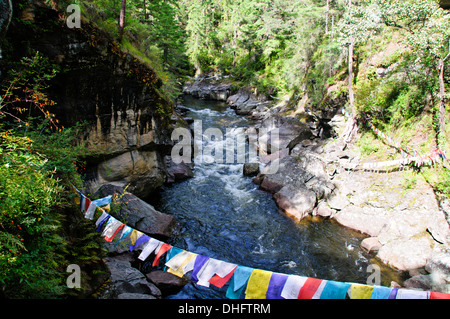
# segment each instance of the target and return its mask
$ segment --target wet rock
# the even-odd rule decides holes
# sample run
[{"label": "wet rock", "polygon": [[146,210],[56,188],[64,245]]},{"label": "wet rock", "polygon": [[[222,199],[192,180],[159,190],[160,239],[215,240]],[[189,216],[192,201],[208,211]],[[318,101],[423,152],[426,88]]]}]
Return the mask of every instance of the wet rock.
[{"label": "wet rock", "polygon": [[388,220],[385,226],[378,235],[378,239],[383,245],[389,242],[393,241],[397,239],[407,240],[414,237],[419,236],[422,234],[426,234],[427,224],[427,213],[422,211],[417,211],[413,210],[407,211],[406,210],[399,213],[391,212],[388,216]]},{"label": "wet rock", "polygon": [[146,294],[132,293],[122,293],[117,296],[117,299],[159,299],[151,295]]},{"label": "wet rock", "polygon": [[143,232],[153,237],[166,239],[170,237],[176,222],[173,216],[165,214],[155,210],[153,206],[147,203],[136,196],[124,190],[122,187],[108,184],[100,188],[95,195],[95,198],[101,198],[112,194],[114,199],[112,204],[111,215],[120,220],[125,222],[129,226]]},{"label": "wet rock", "polygon": [[259,163],[245,163],[243,166],[243,175],[246,176],[256,176],[259,172],[260,171],[259,167]]},{"label": "wet rock", "polygon": [[113,257],[108,257],[105,259],[105,263],[110,272],[112,289],[117,295],[126,294],[142,294],[151,295],[157,298],[161,297],[161,292],[155,285],[147,281],[145,275],[135,268],[131,266],[131,254],[124,254]]},{"label": "wet rock", "polygon": [[426,234],[407,239],[395,239],[383,245],[378,252],[377,257],[386,264],[400,270],[407,270],[421,268],[426,265],[428,258],[430,258],[432,254],[432,243],[429,237]]},{"label": "wet rock", "polygon": [[273,195],[274,198],[279,208],[281,208],[286,214],[294,219],[294,220],[299,221],[301,220],[313,211],[316,203],[316,197],[315,193],[307,189],[303,188],[299,188],[293,185],[289,184],[281,188],[281,190]]},{"label": "wet rock", "polygon": [[403,284],[404,287],[410,289],[417,289],[425,291],[428,291],[432,289],[432,277],[429,275],[416,275],[404,281]]},{"label": "wet rock", "polygon": [[336,212],[337,211],[331,208],[330,208],[326,202],[322,201],[317,205],[316,214],[322,217],[329,217],[335,214]]},{"label": "wet rock", "polygon": [[335,220],[342,225],[369,235],[375,237],[379,235],[384,226],[388,223],[389,219],[384,210],[379,208],[371,208],[369,207],[361,208],[353,206],[347,206],[344,210],[340,211],[333,216]]},{"label": "wet rock", "polygon": [[252,115],[253,111],[258,108],[263,108],[269,104],[266,98],[262,96],[257,96],[249,91],[248,89],[240,89],[236,94],[229,96],[227,100],[227,103],[233,110],[234,108],[237,115],[246,115],[244,116]]},{"label": "wet rock", "polygon": [[158,271],[153,271],[147,274],[146,275],[147,279],[158,287],[161,291],[164,296],[175,294],[181,290],[187,283],[187,280],[184,279],[167,272],[156,270]]},{"label": "wet rock", "polygon": [[365,238],[361,243],[361,247],[369,252],[377,252],[381,247],[381,245],[377,237],[368,237],[370,238]]},{"label": "wet rock", "polygon": [[332,193],[336,186],[332,183],[326,178],[319,178],[315,177],[311,179],[304,185],[309,189],[312,190],[316,195],[318,199],[325,199],[329,197]]},{"label": "wet rock", "polygon": [[[268,150],[272,153],[276,150],[281,150],[285,148],[291,150],[299,143],[312,137],[312,132],[306,124],[295,118],[282,117],[278,115],[274,115],[262,121],[259,126],[260,130],[264,129],[268,134],[261,134],[260,138],[266,138],[268,142]],[[276,129],[278,130],[278,140],[272,138],[271,132]]]},{"label": "wet rock", "polygon": [[165,160],[167,176],[166,182],[167,184],[171,184],[185,180],[194,177],[194,174],[189,165],[183,162],[178,164],[177,164],[173,162],[171,157],[169,156],[165,156]]},{"label": "wet rock", "polygon": [[235,94],[227,98],[227,104],[231,106],[230,107],[234,109],[235,108],[238,106],[242,105],[247,102],[250,98],[250,92],[241,89]]},{"label": "wet rock", "polygon": [[224,83],[218,82],[214,79],[204,78],[206,77],[200,77],[200,78],[187,82],[183,89],[183,93],[188,94],[201,99],[209,99],[221,101],[226,101],[229,96],[231,92],[231,84]]},{"label": "wet rock", "polygon": [[289,151],[286,147],[285,149],[282,149],[276,152],[271,154],[265,155],[260,156],[260,162],[264,164],[267,164],[275,160],[278,160],[283,158],[289,156]]},{"label": "wet rock", "polygon": [[314,176],[309,173],[302,168],[302,165],[299,160],[291,156],[288,156],[281,159],[278,164],[278,170],[273,174],[265,174],[264,169],[261,173],[265,175],[260,186],[262,189],[273,194],[279,191],[284,186],[290,184],[299,188],[305,188],[305,183],[309,180]]},{"label": "wet rock", "polygon": [[128,190],[142,197],[146,197],[163,185],[166,175],[163,164],[157,152],[153,151],[134,150],[109,159],[99,164],[97,170],[97,183],[103,185],[111,183],[124,187],[128,185]]}]

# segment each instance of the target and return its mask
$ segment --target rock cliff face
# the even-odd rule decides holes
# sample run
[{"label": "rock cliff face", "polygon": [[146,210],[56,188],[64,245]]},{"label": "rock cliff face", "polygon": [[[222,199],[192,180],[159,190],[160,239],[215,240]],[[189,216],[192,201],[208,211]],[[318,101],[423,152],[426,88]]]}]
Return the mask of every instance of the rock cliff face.
[{"label": "rock cliff face", "polygon": [[12,15],[12,4],[11,0],[1,0],[0,3],[0,42],[1,42],[8,28]]},{"label": "rock cliff face", "polygon": [[86,155],[88,178],[95,180],[94,184],[98,186],[109,183],[124,187],[129,184],[128,190],[141,197],[146,197],[166,181],[164,154],[171,147],[169,121],[172,111],[172,103],[162,97],[158,90],[162,83],[152,69],[132,56],[122,51],[116,42],[100,31],[89,25],[83,24],[80,29],[69,29],[59,13],[36,0],[23,7],[17,9],[15,15],[20,19],[12,23],[7,37],[13,48],[19,48],[13,54],[18,57],[25,56],[33,49],[40,52],[58,64],[61,70],[53,80],[49,96],[58,103],[53,111],[64,126],[71,126],[79,122],[86,122],[86,126],[80,139],[86,143],[88,150]]}]

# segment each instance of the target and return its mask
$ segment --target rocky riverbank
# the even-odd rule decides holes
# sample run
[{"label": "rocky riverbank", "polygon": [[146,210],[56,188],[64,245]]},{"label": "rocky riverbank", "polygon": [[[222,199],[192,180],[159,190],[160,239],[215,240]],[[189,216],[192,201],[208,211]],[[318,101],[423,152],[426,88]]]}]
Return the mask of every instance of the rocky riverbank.
[{"label": "rocky riverbank", "polygon": [[[404,171],[380,172],[367,171],[359,169],[365,160],[360,154],[358,147],[352,144],[345,145],[339,137],[345,125],[345,118],[337,113],[322,126],[318,122],[305,122],[293,117],[279,115],[283,105],[261,101],[246,90],[241,90],[234,95],[228,95],[227,101],[237,112],[248,106],[240,106],[239,101],[246,103],[252,98],[250,110],[246,115],[259,120],[255,129],[265,128],[270,135],[270,129],[279,128],[279,152],[260,156],[260,165],[244,164],[243,171],[246,175],[255,176],[253,180],[262,189],[272,194],[281,212],[300,222],[314,222],[326,218],[331,218],[343,226],[360,232],[367,236],[359,244],[381,262],[395,269],[409,273],[409,279],[402,283],[406,288],[449,292],[450,274],[450,236],[447,203],[437,201],[433,189],[420,177],[413,187],[406,187],[408,176]],[[148,269],[137,258],[142,247],[130,252],[126,246],[104,243],[109,252],[105,262],[111,274],[111,279],[102,298],[135,299],[158,299],[177,292],[187,283],[184,279],[158,269]],[[158,212],[150,205],[117,186],[105,185],[97,192],[98,197],[117,194],[119,209],[114,212],[132,226],[156,238],[168,239],[177,228],[177,223],[171,216]],[[166,157],[167,183],[173,183],[192,176],[192,171],[186,166],[175,165]],[[266,165],[278,157],[279,169],[275,174],[266,174]],[[215,86],[210,83],[197,84],[197,90],[207,89],[214,91]],[[213,97],[217,94],[201,93],[197,96]],[[311,118],[306,115],[301,118]]]},{"label": "rocky riverbank", "polygon": [[[331,118],[313,120],[310,114],[294,112],[297,116],[279,116],[285,112],[286,103],[280,102],[276,103],[258,97],[247,90],[241,89],[236,94],[228,96],[227,103],[239,113],[259,120],[256,129],[264,128],[269,131],[274,128],[279,128],[280,143],[278,153],[260,157],[260,171],[254,180],[262,189],[271,193],[280,210],[297,221],[304,221],[316,216],[333,219],[344,226],[358,231],[368,236],[361,243],[362,247],[372,253],[386,265],[402,271],[408,271],[413,277],[404,283],[406,287],[446,292],[450,292],[450,245],[449,210],[445,203],[438,201],[431,186],[419,174],[414,187],[408,187],[408,175],[404,171],[374,172],[360,169],[365,160],[361,156],[358,147],[353,144],[345,145],[340,137],[345,125],[346,119],[335,111]],[[214,98],[217,81],[211,82],[204,80],[184,87],[184,92],[189,93],[195,87],[197,97]],[[279,170],[274,174],[265,174],[265,164],[279,157]],[[219,84],[216,90],[222,90],[223,86]],[[250,170],[247,164],[246,171]]]}]

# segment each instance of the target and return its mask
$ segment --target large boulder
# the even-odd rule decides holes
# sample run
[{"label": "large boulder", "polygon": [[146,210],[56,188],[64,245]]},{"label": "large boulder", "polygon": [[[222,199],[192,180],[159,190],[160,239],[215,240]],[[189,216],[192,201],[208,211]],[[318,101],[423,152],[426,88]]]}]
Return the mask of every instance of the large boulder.
[{"label": "large boulder", "polygon": [[311,139],[313,135],[310,129],[307,125],[296,118],[290,117],[284,117],[277,115],[273,115],[263,120],[259,126],[260,132],[260,139],[265,138],[268,142],[268,151],[271,153],[287,148],[291,151],[296,145],[304,140]]},{"label": "large boulder", "polygon": [[264,169],[261,173],[264,177],[260,186],[262,190],[264,190],[273,194],[279,191],[284,185],[290,184],[299,188],[304,187],[305,183],[315,176],[304,170],[301,162],[296,158],[288,156],[281,159],[278,164],[278,169],[275,173],[271,174],[265,174]]},{"label": "large boulder", "polygon": [[268,101],[263,97],[258,97],[253,94],[246,89],[240,89],[236,94],[232,95],[227,99],[227,103],[231,108],[235,109],[236,115],[251,115],[254,110],[259,107],[263,107],[268,105]]},{"label": "large boulder", "polygon": [[108,184],[101,187],[100,188],[95,195],[98,198],[113,195],[113,202],[110,213],[114,217],[124,222],[129,226],[142,232],[143,232],[152,237],[164,239],[171,237],[176,221],[173,216],[162,213],[158,211],[151,205],[142,200],[136,196],[128,192],[121,187],[116,185]]},{"label": "large boulder", "polygon": [[177,276],[167,272],[158,270],[156,270],[146,274],[147,279],[158,287],[161,291],[163,296],[174,294],[178,292],[187,284],[187,280],[185,278],[181,278]]},{"label": "large boulder", "polygon": [[423,235],[405,239],[400,238],[398,239],[392,240],[382,246],[379,250],[377,257],[386,264],[397,269],[402,270],[418,269],[424,267],[427,263],[428,258],[432,255],[433,249],[433,242],[428,235],[424,234]]},{"label": "large boulder", "polygon": [[[114,294],[120,299],[129,299],[134,296],[134,299],[152,299],[161,298],[161,291],[152,283],[148,282],[144,274],[143,274],[137,269],[132,267],[131,263],[132,259],[129,253],[112,257],[108,257],[104,260],[111,275],[110,284]],[[145,295],[149,297],[143,297],[142,295]]]},{"label": "large boulder", "polygon": [[124,187],[128,186],[129,191],[144,198],[149,196],[165,182],[166,178],[166,172],[160,159],[160,155],[155,151],[133,150],[104,161],[97,165],[97,170],[96,183],[102,185],[110,183]]},{"label": "large boulder", "polygon": [[169,156],[165,156],[166,171],[167,175],[166,183],[169,184],[174,184],[172,183],[183,181],[187,179],[191,178],[195,175],[194,174],[190,166],[186,163],[182,162],[178,164],[174,163],[171,157]]},{"label": "large boulder", "polygon": [[299,188],[293,185],[289,184],[283,187],[282,187],[280,191],[274,194],[273,196],[279,208],[281,208],[285,213],[296,221],[300,221],[301,220],[313,211],[316,203],[316,196],[314,192],[304,188]]},{"label": "large boulder", "polygon": [[[374,237],[378,236],[383,228],[389,222],[389,217],[382,208],[377,208],[349,206],[335,214],[334,218],[337,222],[346,227],[360,231],[360,232]],[[330,206],[331,207],[337,209],[337,207],[341,207],[340,205]]]},{"label": "large boulder", "polygon": [[200,77],[192,81],[188,81],[183,88],[183,93],[188,94],[201,99],[208,99],[222,101],[226,101],[229,96],[231,92],[231,84],[217,82],[215,78]]},{"label": "large boulder", "polygon": [[245,163],[243,166],[243,175],[246,176],[255,176],[260,172],[259,163]]}]

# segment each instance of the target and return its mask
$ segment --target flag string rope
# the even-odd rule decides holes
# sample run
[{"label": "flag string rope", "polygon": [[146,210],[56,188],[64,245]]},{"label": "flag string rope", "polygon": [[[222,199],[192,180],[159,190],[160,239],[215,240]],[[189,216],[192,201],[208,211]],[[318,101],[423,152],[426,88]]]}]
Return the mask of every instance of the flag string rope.
[{"label": "flag string rope", "polygon": [[144,261],[153,253],[155,257],[152,264],[153,268],[159,266],[161,257],[166,254],[165,270],[181,278],[191,272],[190,279],[198,285],[205,287],[215,286],[222,289],[228,283],[226,297],[230,299],[241,299],[242,294],[247,299],[345,299],[348,295],[349,299],[450,299],[450,294],[430,291],[424,291],[402,288],[393,288],[374,285],[367,285],[355,283],[346,283],[305,277],[297,275],[290,275],[238,265],[187,251],[155,239],[123,223],[108,213],[113,199],[111,195],[97,200],[91,200],[73,186],[73,190],[76,194],[74,201],[79,207],[85,218],[93,220],[97,210],[101,213],[95,223],[97,232],[101,232],[106,241],[111,242],[120,233],[119,238],[114,245],[116,246],[128,236],[130,241],[129,250],[132,251],[139,247],[143,248],[137,259]]},{"label": "flag string rope", "polygon": [[[388,161],[384,162],[363,164],[363,169],[375,169],[395,165],[395,166],[400,165],[404,166],[407,165],[412,164],[417,167],[420,167],[424,165],[430,166],[436,163],[441,163],[445,168],[450,169],[450,167],[446,164],[450,164],[450,160],[446,156],[443,150],[439,149],[438,147],[429,153],[425,154],[414,149],[393,139],[371,123],[363,119],[361,120],[373,131],[375,135],[380,137],[388,142],[390,146],[394,147],[396,149],[401,153],[403,160]],[[351,117],[350,113],[341,108],[341,113],[346,117]]]}]

